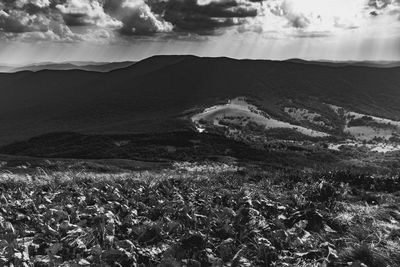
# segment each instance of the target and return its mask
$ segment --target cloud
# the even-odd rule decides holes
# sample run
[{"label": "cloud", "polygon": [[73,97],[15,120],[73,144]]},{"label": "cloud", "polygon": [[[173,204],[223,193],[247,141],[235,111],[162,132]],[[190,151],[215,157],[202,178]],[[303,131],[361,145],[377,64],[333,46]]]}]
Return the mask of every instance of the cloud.
[{"label": "cloud", "polygon": [[370,11],[366,10],[367,0],[305,0],[267,0],[262,6],[262,11],[253,19],[247,20],[246,24],[242,25],[238,28],[239,32],[253,31],[268,37],[277,38],[297,37],[306,38],[306,37],[315,38],[325,37],[337,34],[340,32],[360,28],[366,25],[366,21],[371,18]]},{"label": "cloud", "polygon": [[164,18],[175,26],[178,31],[212,34],[219,30],[227,27],[240,25],[246,22],[246,18],[256,17],[258,13],[260,4],[258,4],[262,1],[236,0],[169,0],[167,1],[152,1],[152,7],[159,12],[162,10]]},{"label": "cloud", "polygon": [[62,13],[65,23],[70,26],[96,25],[100,27],[121,27],[122,23],[114,18],[105,13],[102,5],[98,1],[94,0],[67,0],[67,2],[63,4],[56,5],[56,8]]},{"label": "cloud", "polygon": [[51,2],[46,0],[19,0],[15,1],[5,0],[0,5],[0,38],[3,40],[37,41],[42,40],[64,42],[71,42],[81,39],[78,35],[73,33],[67,25],[65,25],[63,20],[59,13],[50,11]]},{"label": "cloud", "polygon": [[17,0],[15,4],[19,7],[22,7],[26,5],[32,5],[40,8],[44,8],[49,6],[50,4],[50,0]]},{"label": "cloud", "polygon": [[383,15],[390,16],[398,16],[399,21],[400,19],[400,0],[369,0],[368,5],[370,13],[370,15],[374,17]]},{"label": "cloud", "polygon": [[109,0],[105,2],[104,8],[108,12],[122,23],[122,27],[119,30],[120,33],[124,35],[148,35],[158,33],[162,33],[171,32],[173,29],[173,25],[169,22],[165,21],[162,16],[153,12],[148,4],[143,0]]},{"label": "cloud", "polygon": [[160,36],[164,39],[195,38],[233,33],[238,34],[247,32],[254,33],[270,38],[315,37],[323,37],[336,34],[343,31],[370,26],[369,21],[380,23],[376,17],[385,15],[400,20],[400,0],[217,0],[1,0],[0,5],[0,34],[3,38],[28,38],[42,40],[47,38],[51,41],[86,41],[95,42],[97,38],[101,43],[108,38],[113,39],[127,40],[144,37]]},{"label": "cloud", "polygon": [[1,9],[0,14],[0,31],[6,32],[17,33],[30,32],[34,31],[43,32],[48,30],[49,19],[47,17],[40,15],[31,15],[24,11],[18,10],[11,10],[7,12]]},{"label": "cloud", "polygon": [[379,10],[387,8],[393,5],[398,5],[400,4],[400,0],[369,0],[368,3],[369,6]]},{"label": "cloud", "polygon": [[[123,26],[118,20],[112,18],[103,11],[99,1],[94,1],[90,2],[80,0],[76,1],[62,0],[5,0],[0,3],[0,39],[5,40],[17,40],[25,42],[41,41],[62,42],[91,41],[95,42],[102,41],[106,38],[114,38],[112,34],[107,35],[109,28]],[[78,33],[73,32],[67,23],[65,18],[69,16],[73,19],[74,15],[82,24],[95,25],[97,29],[91,29]]]}]

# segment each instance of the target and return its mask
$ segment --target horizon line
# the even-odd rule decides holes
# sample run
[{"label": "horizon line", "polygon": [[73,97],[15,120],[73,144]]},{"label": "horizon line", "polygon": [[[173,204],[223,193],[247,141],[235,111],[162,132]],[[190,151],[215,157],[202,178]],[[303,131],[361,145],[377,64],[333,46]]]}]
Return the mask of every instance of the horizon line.
[{"label": "horizon line", "polygon": [[200,58],[224,58],[236,60],[264,61],[269,61],[284,62],[294,60],[302,61],[306,62],[327,63],[338,63],[336,64],[345,63],[370,63],[381,64],[400,63],[400,59],[389,60],[385,59],[367,59],[363,60],[349,59],[344,60],[322,59],[324,58],[316,59],[311,59],[292,57],[294,58],[278,59],[256,58],[240,58],[225,56],[203,56],[192,54],[154,54],[156,55],[149,56],[142,59],[135,60],[131,59],[122,60],[118,61],[90,60],[52,61],[47,60],[41,61],[34,61],[22,64],[16,64],[4,63],[0,62],[0,67],[21,67],[33,65],[59,64],[71,64],[78,63],[91,64],[89,63],[98,64],[104,64],[117,63],[130,62],[135,63],[151,58],[155,57],[168,56],[188,56]]}]

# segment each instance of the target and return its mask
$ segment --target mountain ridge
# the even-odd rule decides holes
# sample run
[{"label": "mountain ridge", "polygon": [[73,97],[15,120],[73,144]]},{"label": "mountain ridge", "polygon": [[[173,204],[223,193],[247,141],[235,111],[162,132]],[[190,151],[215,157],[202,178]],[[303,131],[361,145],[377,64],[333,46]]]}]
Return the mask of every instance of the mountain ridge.
[{"label": "mountain ridge", "polygon": [[14,73],[27,71],[32,72],[37,72],[45,70],[56,70],[60,71],[71,70],[79,70],[95,72],[107,72],[118,69],[124,68],[134,64],[134,61],[110,62],[88,62],[73,61],[69,62],[61,62],[57,63],[51,62],[43,62],[35,64],[31,64],[22,66],[0,66],[0,73]]},{"label": "mountain ridge", "polygon": [[239,60],[227,58],[204,58],[193,56],[154,56],[126,68],[103,73],[76,70],[58,71],[45,70],[37,72],[0,73],[2,99],[0,99],[0,145],[55,131],[74,131],[86,133],[130,133],[173,130],[189,123],[179,117],[187,110],[207,108],[219,101],[225,101],[240,96],[247,96],[255,100],[258,106],[272,114],[282,115],[282,101],[292,100],[304,104],[308,102],[312,105],[324,102],[350,108],[354,111],[369,115],[375,115],[396,120],[400,119],[400,75],[400,68],[373,68],[347,66],[339,68],[317,65],[308,65],[290,62],[255,60]]}]

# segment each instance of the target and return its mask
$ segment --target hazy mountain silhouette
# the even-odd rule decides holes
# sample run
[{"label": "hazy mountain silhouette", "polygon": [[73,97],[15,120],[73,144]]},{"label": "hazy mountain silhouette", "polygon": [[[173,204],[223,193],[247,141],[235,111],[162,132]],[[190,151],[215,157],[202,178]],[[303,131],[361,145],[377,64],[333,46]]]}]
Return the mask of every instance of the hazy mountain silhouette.
[{"label": "hazy mountain silhouette", "polygon": [[291,59],[286,60],[286,62],[300,63],[305,64],[319,65],[328,66],[340,67],[347,66],[360,66],[364,67],[385,68],[389,68],[400,67],[400,61],[335,61],[323,60],[311,61],[295,58]]},{"label": "hazy mountain silhouette", "polygon": [[[131,61],[125,61],[123,62],[117,62],[107,63],[97,62],[99,63],[93,62],[72,62],[54,63],[48,62],[17,67],[5,69],[3,72],[12,72],[27,71],[31,71],[35,72],[43,70],[81,70],[99,72],[106,72],[127,67],[129,67],[135,63]],[[1,72],[1,67],[0,70]]]},{"label": "hazy mountain silhouette", "polygon": [[44,70],[36,72],[27,71],[0,74],[1,91],[0,106],[0,145],[46,133],[58,131],[76,131],[86,133],[129,133],[176,130],[189,125],[181,116],[194,108],[203,108],[220,101],[239,96],[249,96],[256,100],[259,106],[264,109],[274,111],[282,99],[294,99],[298,101],[311,101],[335,104],[368,114],[374,114],[394,119],[400,119],[400,68],[377,68],[353,66],[336,67],[312,64],[258,60],[237,60],[226,58],[202,58],[191,56],[155,56],[125,68],[103,73],[78,70]]},{"label": "hazy mountain silhouette", "polygon": [[0,73],[5,72],[5,73],[12,72],[12,70],[16,68],[16,66],[6,65],[0,65]]}]

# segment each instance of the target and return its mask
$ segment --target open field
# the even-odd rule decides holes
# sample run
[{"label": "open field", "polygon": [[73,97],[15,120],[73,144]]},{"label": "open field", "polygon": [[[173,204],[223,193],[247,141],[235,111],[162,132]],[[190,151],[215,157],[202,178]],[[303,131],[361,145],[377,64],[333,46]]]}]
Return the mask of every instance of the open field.
[{"label": "open field", "polygon": [[54,172],[43,170],[28,174],[5,172],[1,173],[0,245],[0,265],[19,266],[244,266],[400,266],[400,181],[399,176],[383,176],[349,172],[277,171],[267,171],[254,166],[242,167],[227,164],[206,162],[201,164],[180,162],[163,169],[155,170],[129,171],[122,173],[99,173],[72,171]]},{"label": "open field", "polygon": [[195,124],[198,131],[202,132],[207,128],[207,124],[218,127],[223,127],[223,124],[237,125],[239,127],[245,127],[247,124],[252,123],[265,127],[265,129],[277,129],[275,128],[289,129],[296,131],[304,135],[314,137],[326,137],[330,135],[317,131],[278,120],[273,118],[253,105],[247,103],[245,98],[239,97],[228,101],[228,103],[224,105],[218,105],[205,109],[202,113],[196,114],[192,117],[192,120]]}]

